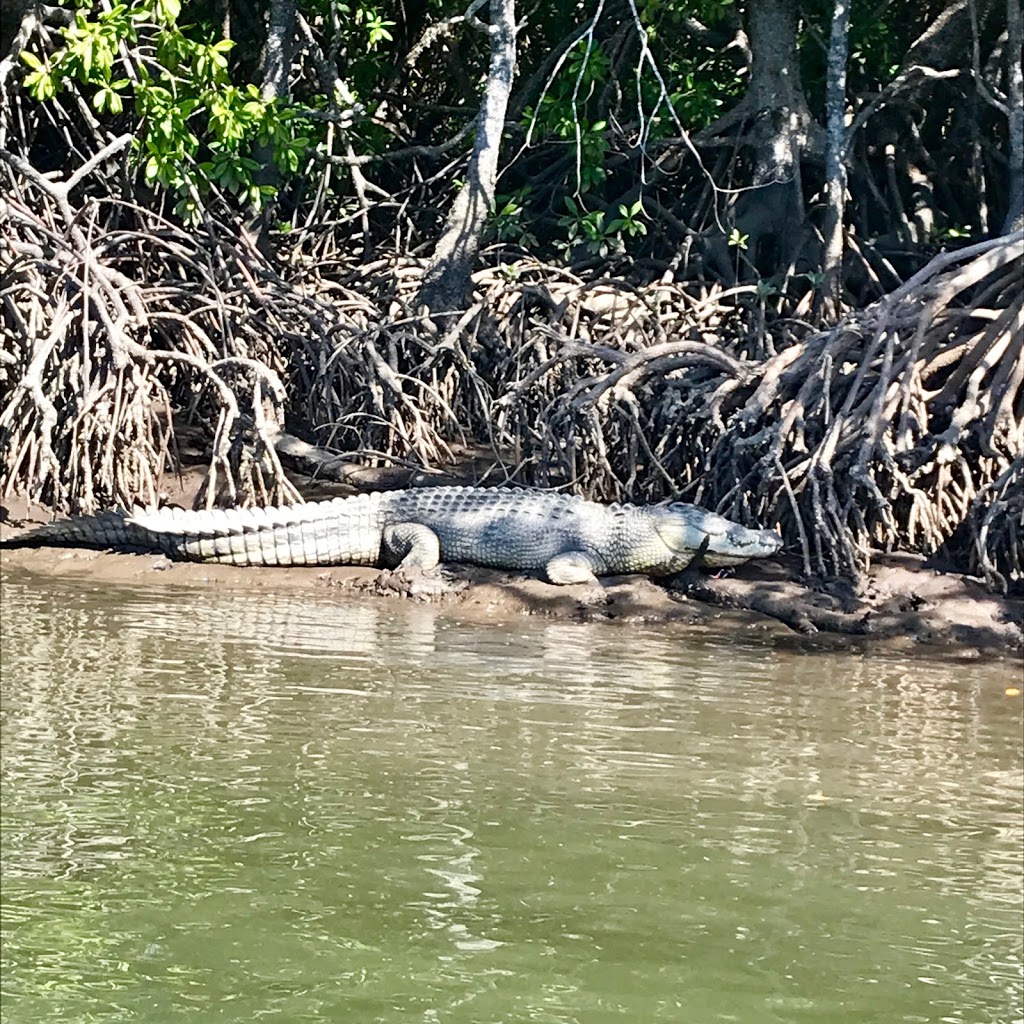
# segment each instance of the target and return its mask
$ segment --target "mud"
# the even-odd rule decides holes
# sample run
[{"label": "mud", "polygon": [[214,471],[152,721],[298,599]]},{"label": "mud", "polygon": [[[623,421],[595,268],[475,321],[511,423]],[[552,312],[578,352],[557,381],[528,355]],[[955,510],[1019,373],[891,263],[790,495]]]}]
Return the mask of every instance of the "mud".
[{"label": "mud", "polygon": [[[603,579],[601,586],[557,587],[540,580],[471,566],[445,566],[436,577],[414,582],[370,567],[292,568],[252,568],[173,562],[161,556],[124,554],[79,549],[29,548],[0,551],[0,565],[15,567],[46,577],[86,578],[101,583],[153,587],[211,587],[234,591],[303,590],[344,599],[356,597],[428,601],[454,617],[498,619],[530,615],[615,623],[681,622],[699,631],[733,630],[766,635],[776,642],[802,640],[815,646],[892,649],[939,645],[960,656],[996,655],[1018,659],[1024,647],[1024,597],[990,594],[976,579],[937,570],[915,555],[881,557],[858,589],[842,579],[802,579],[797,559],[787,557],[745,565],[726,578],[714,578],[695,573],[665,586],[640,576]],[[46,510],[14,498],[0,504],[0,539],[50,519]],[[172,500],[188,495],[190,481],[183,479]]]}]

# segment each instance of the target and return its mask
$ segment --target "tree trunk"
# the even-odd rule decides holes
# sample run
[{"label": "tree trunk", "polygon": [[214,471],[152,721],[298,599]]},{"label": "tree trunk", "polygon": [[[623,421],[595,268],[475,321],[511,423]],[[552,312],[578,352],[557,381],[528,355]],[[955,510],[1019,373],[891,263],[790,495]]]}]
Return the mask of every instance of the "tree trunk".
[{"label": "tree trunk", "polygon": [[1007,214],[1001,232],[1006,235],[1024,226],[1024,72],[1021,55],[1024,38],[1024,21],[1020,0],[1007,0],[1007,93],[1009,148],[1009,190]]},{"label": "tree trunk", "polygon": [[845,123],[846,85],[851,0],[835,0],[828,57],[826,89],[826,133],[825,166],[827,206],[824,233],[823,269],[824,277],[822,288],[825,301],[825,315],[831,319],[838,318],[841,302],[843,242],[843,230],[847,176],[846,159],[847,132]]},{"label": "tree trunk", "polygon": [[[289,76],[296,25],[296,0],[271,0],[266,39],[260,56],[261,98],[268,103],[286,99],[290,96]],[[261,165],[252,178],[257,185],[281,186],[281,174],[274,161],[273,144],[255,146],[252,157]],[[253,235],[258,249],[269,258],[271,251],[268,235],[271,210],[265,206],[251,208],[247,226]]]},{"label": "tree trunk", "polygon": [[477,123],[475,143],[468,169],[467,182],[456,198],[427,270],[417,298],[417,305],[425,306],[433,314],[448,313],[466,306],[470,288],[470,276],[487,216],[493,207],[499,151],[515,67],[515,23],[514,0],[490,0],[490,25],[486,27],[491,39],[491,53],[488,79]]},{"label": "tree trunk", "polygon": [[[753,150],[752,184],[761,187],[743,193],[735,202],[734,225],[749,238],[749,250],[760,273],[767,275],[789,262],[802,234],[804,209],[800,169],[802,156],[822,149],[820,131],[811,113],[801,86],[796,40],[798,17],[797,0],[750,0],[748,20],[752,56],[750,79],[743,100],[698,137],[702,145],[728,136],[730,146],[739,142]],[[741,125],[738,138],[725,134],[737,125]]]},{"label": "tree trunk", "polygon": [[287,98],[289,94],[289,74],[293,41],[296,27],[296,11],[295,0],[271,0],[267,35],[261,55],[260,70],[262,80],[261,95],[266,102]]},{"label": "tree trunk", "polygon": [[801,86],[796,40],[798,13],[796,0],[753,0],[749,13],[750,38],[752,55],[751,75],[746,102],[752,115],[759,120],[755,127],[755,138],[759,150],[755,181],[761,183],[791,177],[811,116]]}]

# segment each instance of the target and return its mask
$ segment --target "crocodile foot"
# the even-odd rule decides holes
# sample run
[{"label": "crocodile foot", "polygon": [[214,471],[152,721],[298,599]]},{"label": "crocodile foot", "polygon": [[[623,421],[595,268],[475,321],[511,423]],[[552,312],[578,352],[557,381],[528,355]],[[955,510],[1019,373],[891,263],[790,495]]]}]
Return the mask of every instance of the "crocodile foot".
[{"label": "crocodile foot", "polygon": [[381,570],[373,584],[374,592],[382,595],[407,597],[423,601],[437,600],[460,592],[469,586],[468,581],[456,579],[445,574],[438,568],[426,570],[414,567],[405,567],[394,570]]}]

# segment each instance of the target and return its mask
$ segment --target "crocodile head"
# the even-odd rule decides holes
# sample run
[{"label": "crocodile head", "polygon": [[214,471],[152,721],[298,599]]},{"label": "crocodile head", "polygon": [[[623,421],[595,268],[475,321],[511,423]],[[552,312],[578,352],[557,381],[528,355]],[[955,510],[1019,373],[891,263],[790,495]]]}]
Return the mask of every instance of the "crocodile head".
[{"label": "crocodile head", "polygon": [[774,556],[783,546],[783,539],[774,531],[748,528],[694,505],[678,502],[670,502],[657,506],[656,529],[661,541],[682,559],[686,565],[703,547],[703,561],[707,566],[714,567],[735,565],[752,558]]}]

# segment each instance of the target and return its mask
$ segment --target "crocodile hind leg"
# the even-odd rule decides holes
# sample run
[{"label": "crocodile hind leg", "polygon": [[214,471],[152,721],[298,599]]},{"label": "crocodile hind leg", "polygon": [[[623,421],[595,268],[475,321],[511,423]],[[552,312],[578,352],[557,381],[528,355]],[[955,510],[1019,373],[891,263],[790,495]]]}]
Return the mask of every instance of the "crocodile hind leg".
[{"label": "crocodile hind leg", "polygon": [[436,569],[440,561],[440,542],[436,533],[428,527],[417,523],[398,523],[386,527],[383,532],[383,546],[386,553],[393,560],[398,560],[398,571],[410,573],[425,573]]},{"label": "crocodile hind leg", "polygon": [[392,572],[384,569],[378,580],[378,589],[383,592],[395,592],[408,596],[424,598],[438,597],[463,588],[466,584],[456,585],[445,580],[439,571],[440,555],[440,543],[437,534],[427,526],[414,523],[397,523],[384,528],[382,537],[384,553],[391,564],[398,563],[397,569]]}]

